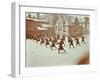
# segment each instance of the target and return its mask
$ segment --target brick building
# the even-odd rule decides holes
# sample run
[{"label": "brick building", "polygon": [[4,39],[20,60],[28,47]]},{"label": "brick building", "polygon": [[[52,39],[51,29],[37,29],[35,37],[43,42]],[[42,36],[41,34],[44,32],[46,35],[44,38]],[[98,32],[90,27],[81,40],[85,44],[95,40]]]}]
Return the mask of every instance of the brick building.
[{"label": "brick building", "polygon": [[76,16],[74,23],[73,23],[70,25],[69,26],[68,32],[71,37],[80,36],[82,36],[83,32],[82,34],[82,25],[81,27],[78,19]]},{"label": "brick building", "polygon": [[[43,20],[30,18],[26,18],[26,38],[32,38],[33,37],[35,33],[43,33],[50,34],[54,33],[54,31],[53,27],[49,26],[49,23],[48,22]],[[46,27],[42,26],[44,25],[48,26]]]}]

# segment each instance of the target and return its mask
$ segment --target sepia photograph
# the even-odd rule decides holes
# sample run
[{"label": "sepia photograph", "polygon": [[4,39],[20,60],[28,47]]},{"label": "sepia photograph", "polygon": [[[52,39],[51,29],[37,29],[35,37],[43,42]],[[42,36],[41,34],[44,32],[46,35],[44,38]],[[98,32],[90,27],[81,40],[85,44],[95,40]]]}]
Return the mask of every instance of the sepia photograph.
[{"label": "sepia photograph", "polygon": [[76,65],[86,65],[90,64],[90,49],[89,45],[90,33],[90,16],[85,14],[71,14],[51,13],[33,12],[25,12],[25,67],[32,67],[55,66],[59,66]]}]

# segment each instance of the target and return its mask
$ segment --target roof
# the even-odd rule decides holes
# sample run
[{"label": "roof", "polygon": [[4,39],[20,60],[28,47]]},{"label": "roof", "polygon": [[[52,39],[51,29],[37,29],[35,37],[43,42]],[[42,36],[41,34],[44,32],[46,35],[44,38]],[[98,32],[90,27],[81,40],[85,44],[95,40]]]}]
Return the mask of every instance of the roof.
[{"label": "roof", "polygon": [[39,19],[27,18],[25,19],[30,20],[31,20],[39,22],[44,22],[48,23],[48,21]]},{"label": "roof", "polygon": [[39,30],[49,30],[47,28],[39,27],[36,28]]}]

